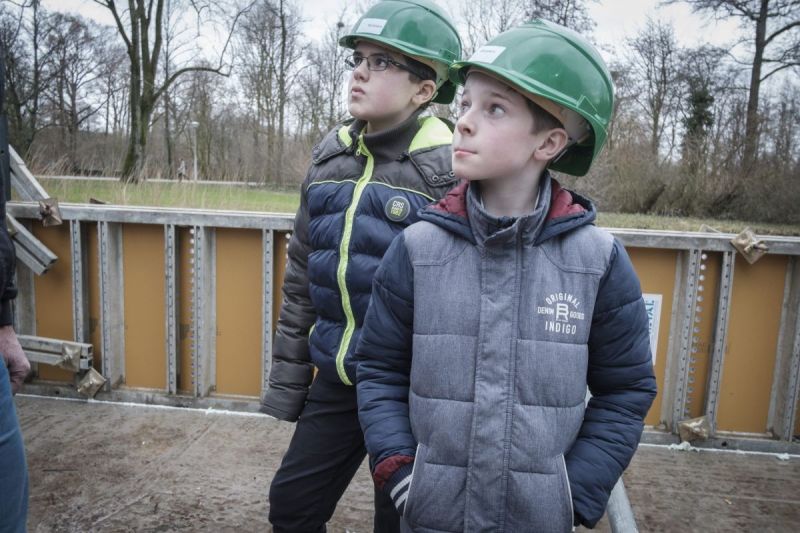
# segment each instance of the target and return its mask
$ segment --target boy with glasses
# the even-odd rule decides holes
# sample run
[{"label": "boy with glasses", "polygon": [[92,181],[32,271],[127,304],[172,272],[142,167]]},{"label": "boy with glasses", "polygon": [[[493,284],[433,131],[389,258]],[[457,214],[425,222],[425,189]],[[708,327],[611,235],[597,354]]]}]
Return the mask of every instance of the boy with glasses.
[{"label": "boy with glasses", "polygon": [[[340,44],[354,50],[346,62],[352,70],[349,84],[348,109],[354,120],[334,129],[313,149],[311,166],[301,189],[301,202],[289,246],[282,307],[274,340],[269,386],[262,400],[262,412],[283,420],[297,421],[293,438],[269,489],[269,518],[275,532],[323,532],[341,496],[367,453],[358,421],[353,354],[370,297],[372,277],[393,237],[417,219],[418,209],[442,197],[454,183],[451,167],[451,129],[436,117],[421,118],[420,113],[430,102],[450,103],[456,88],[447,78],[448,66],[460,56],[460,40],[446,12],[429,0],[385,0],[374,5],[356,23],[351,33],[341,38]],[[399,531],[399,518],[390,499],[376,491],[375,531]]]}]

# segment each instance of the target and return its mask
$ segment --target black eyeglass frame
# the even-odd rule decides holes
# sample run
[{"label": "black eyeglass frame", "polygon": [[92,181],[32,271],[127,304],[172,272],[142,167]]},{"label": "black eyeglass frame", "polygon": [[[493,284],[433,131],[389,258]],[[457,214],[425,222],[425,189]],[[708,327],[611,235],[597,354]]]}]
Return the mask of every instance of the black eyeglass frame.
[{"label": "black eyeglass frame", "polygon": [[[431,78],[427,75],[422,73],[411,67],[393,59],[385,53],[377,53],[366,56],[362,55],[355,51],[354,53],[344,58],[345,64],[350,70],[354,70],[359,67],[362,62],[366,59],[368,71],[376,72],[385,71],[391,65],[402,70],[410,73],[423,80],[428,80]],[[387,62],[386,66],[381,68],[373,64],[370,58],[378,58],[383,59]]]}]

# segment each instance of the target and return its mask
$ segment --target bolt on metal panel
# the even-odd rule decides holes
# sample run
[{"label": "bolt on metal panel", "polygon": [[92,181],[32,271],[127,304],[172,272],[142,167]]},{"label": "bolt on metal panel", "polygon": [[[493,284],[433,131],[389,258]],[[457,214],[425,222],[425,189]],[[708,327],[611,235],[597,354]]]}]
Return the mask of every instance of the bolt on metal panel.
[{"label": "bolt on metal panel", "polygon": [[100,317],[103,375],[107,379],[105,386],[108,392],[123,382],[125,358],[124,349],[124,297],[122,245],[122,228],[120,224],[99,221],[98,234],[100,297]]}]

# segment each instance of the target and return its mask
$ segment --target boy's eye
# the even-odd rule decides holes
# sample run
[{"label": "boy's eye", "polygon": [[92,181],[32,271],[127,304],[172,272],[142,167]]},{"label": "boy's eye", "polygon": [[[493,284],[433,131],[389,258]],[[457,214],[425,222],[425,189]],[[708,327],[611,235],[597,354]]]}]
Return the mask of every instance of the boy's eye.
[{"label": "boy's eye", "polygon": [[503,107],[497,104],[491,104],[489,107],[489,114],[493,116],[500,116],[505,113],[505,111]]},{"label": "boy's eye", "polygon": [[459,103],[458,108],[459,115],[464,113],[469,109],[470,105],[468,101],[464,100],[463,100]]},{"label": "boy's eye", "polygon": [[390,61],[388,57],[377,55],[379,56],[373,56],[371,59],[373,66],[378,70],[382,70],[386,69],[389,65]]}]

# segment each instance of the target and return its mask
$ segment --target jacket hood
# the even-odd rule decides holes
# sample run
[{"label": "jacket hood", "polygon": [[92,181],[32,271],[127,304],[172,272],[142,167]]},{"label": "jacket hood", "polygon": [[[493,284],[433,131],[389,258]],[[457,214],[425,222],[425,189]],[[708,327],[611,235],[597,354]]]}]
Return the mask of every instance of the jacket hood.
[{"label": "jacket hood", "polygon": [[591,200],[561,186],[547,171],[542,177],[537,205],[531,214],[516,218],[504,217],[496,217],[486,212],[480,204],[477,186],[464,179],[441,200],[420,210],[420,218],[443,228],[466,239],[473,244],[488,239],[513,239],[517,232],[522,232],[524,241],[535,245],[560,234],[580,226],[593,223],[596,218],[596,210]]}]

